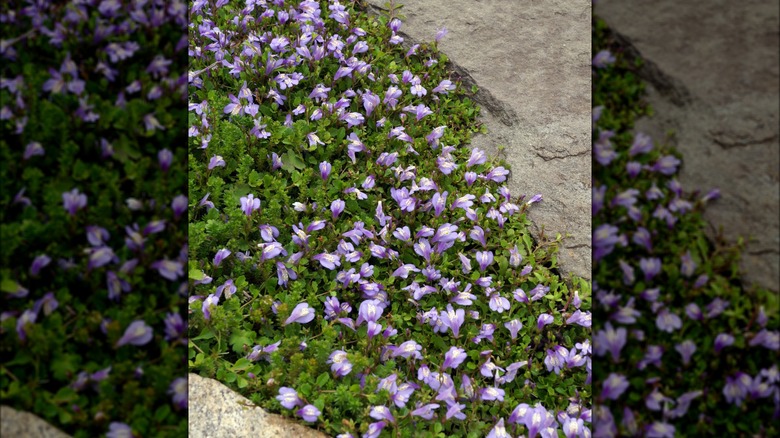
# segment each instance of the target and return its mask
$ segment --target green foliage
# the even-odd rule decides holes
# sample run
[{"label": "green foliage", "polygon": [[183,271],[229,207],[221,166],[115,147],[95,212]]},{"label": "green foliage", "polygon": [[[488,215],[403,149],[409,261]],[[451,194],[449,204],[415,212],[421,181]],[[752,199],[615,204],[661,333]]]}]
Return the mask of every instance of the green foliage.
[{"label": "green foliage", "polygon": [[[189,367],[196,373],[222,381],[267,410],[295,416],[276,399],[282,387],[293,388],[304,403],[314,405],[322,412],[315,427],[329,434],[368,432],[372,406],[388,406],[398,423],[386,426],[382,436],[484,436],[520,403],[541,404],[555,415],[575,402],[580,410],[587,410],[591,394],[584,365],[553,373],[543,364],[548,350],[560,344],[568,349],[590,337],[589,328],[565,322],[575,312],[575,291],[583,313],[590,309],[591,283],[577,278],[561,279],[556,268],[559,239],[534,242],[525,212],[531,205],[525,197],[504,198],[496,192],[501,181],[491,181],[485,176],[507,164],[493,160],[467,167],[470,135],[478,130],[478,108],[461,87],[446,94],[431,91],[451,73],[434,44],[420,44],[415,54],[407,54],[409,47],[387,44],[392,34],[386,23],[395,15],[372,17],[358,6],[346,5],[351,28],[364,29],[371,64],[368,72],[333,81],[340,64],[329,54],[317,62],[298,57],[298,65],[283,65],[269,75],[263,71],[267,61],[279,58],[268,44],[254,45],[251,36],[271,33],[297,40],[301,26],[292,19],[281,25],[274,17],[242,24],[238,6],[227,5],[212,14],[205,10],[190,17],[196,29],[209,19],[231,38],[225,58],[244,63],[245,69],[232,75],[209,54],[192,61],[191,70],[201,73],[190,86],[190,105],[203,113],[189,118],[199,134],[190,139],[190,293],[200,298],[191,302]],[[465,349],[469,358],[455,370],[448,370],[457,386],[468,373],[477,389],[495,385],[479,371],[488,359],[501,368],[529,360],[501,387],[505,390],[504,403],[471,401],[462,389],[457,389],[467,420],[445,420],[446,406],[443,402],[432,422],[410,414],[419,404],[434,403],[435,392],[416,377],[423,364],[436,373],[453,345]],[[355,320],[361,302],[368,299],[355,284],[345,285],[341,278],[348,269],[360,270],[364,263],[374,267],[364,281],[376,283],[389,304],[378,322],[398,332],[368,336],[365,322],[351,329],[346,322],[324,317],[324,301],[331,296],[353,308],[339,316]],[[458,292],[473,284],[474,305],[454,305],[470,313],[456,338],[451,331],[434,332],[421,314],[434,308],[444,312],[454,295],[419,271],[404,278],[392,274],[403,264],[430,265],[457,283]],[[399,86],[406,89],[396,107],[380,103],[362,124],[351,127],[325,105],[307,96],[320,83],[332,88],[325,102],[333,106],[346,90],[375,93],[381,100],[392,83],[389,74],[397,75]],[[428,177],[440,192],[449,192],[446,213],[425,212],[422,203],[434,193],[417,192],[421,204],[412,212],[401,210],[389,190],[411,185],[398,179],[398,173],[412,165],[415,184]],[[427,264],[411,245],[423,225],[435,230],[450,222],[465,234],[449,250],[433,253]],[[333,251],[359,221],[373,236],[353,246],[363,254],[331,271],[312,256]],[[406,404],[395,404],[388,389],[377,390],[381,380],[395,374],[399,385],[407,381],[421,385]],[[225,108],[245,85],[258,107],[258,114],[232,114]],[[410,339],[421,345],[422,361],[391,356],[391,349]],[[427,95],[417,98],[400,81],[405,71],[424,79]],[[344,351],[353,369],[345,376],[338,376],[328,361],[336,350]],[[451,156],[460,167],[448,175],[437,167],[437,159],[445,145],[453,146]],[[303,302],[313,307],[316,317],[308,323],[284,323]],[[476,220],[463,217],[465,209],[449,208],[457,197],[473,194]],[[514,290],[531,291],[536,287],[549,289],[544,297],[524,304],[511,297]],[[491,250],[496,260],[482,273],[473,262],[475,252]],[[282,91],[274,77],[298,72],[304,76],[298,84]],[[487,299],[495,292],[512,301],[509,311],[495,311]],[[437,148],[430,146],[424,138],[437,126],[447,126]],[[419,120],[403,107],[424,103],[433,113]],[[430,284],[437,292],[414,299],[408,286]],[[389,135],[392,128],[402,124],[413,140],[409,145]],[[368,240],[398,253],[388,258],[372,255]],[[260,208],[247,214],[240,207],[249,194],[261,201]],[[467,235],[477,224],[487,231],[485,247]],[[266,260],[260,257],[273,240],[286,252]],[[359,95],[355,95],[342,111],[366,113]],[[496,324],[493,337],[474,342],[484,323]],[[388,167],[376,162],[382,153],[398,152],[398,162]],[[357,136],[367,149],[348,157],[350,137]],[[328,17],[320,34],[344,33],[337,22]],[[413,240],[404,245],[391,234],[408,225]],[[486,216],[493,206],[508,208],[504,223]],[[504,324],[517,318],[524,326],[513,340]],[[212,40],[193,31],[190,47],[205,47]],[[537,318],[543,313],[553,314],[555,322],[537,331]],[[334,220],[329,206],[340,198],[346,209]],[[390,224],[384,230],[376,209],[380,201]],[[472,272],[464,272],[458,252],[472,259]],[[467,169],[483,176],[471,185],[463,180]],[[267,94],[273,88],[287,100],[281,107]],[[317,166],[324,161],[333,167],[324,181]],[[222,248],[232,253],[218,264],[214,257]],[[493,277],[491,286],[475,286],[480,277]],[[307,235],[308,244],[297,243],[290,237]],[[321,229],[305,230],[320,219],[325,223]],[[219,156],[226,165],[208,167]],[[523,260],[510,262],[513,248]],[[320,2],[323,17],[328,15],[327,2]],[[478,201],[487,192],[499,199]],[[291,114],[298,105],[306,107],[302,114]],[[345,190],[357,187],[367,198]],[[362,186],[370,175],[376,186]],[[318,119],[311,116],[320,108],[325,113]],[[249,47],[252,57],[239,50]],[[288,274],[287,284],[278,277]]]},{"label": "green foliage", "polygon": [[[615,133],[609,140],[617,155],[607,166],[594,162],[594,190],[605,190],[600,209],[593,219],[594,230],[606,225],[617,226],[616,236],[624,236],[626,245],[619,244],[594,265],[594,280],[600,288],[595,292],[602,302],[594,311],[596,337],[609,319],[614,326],[627,325],[629,335],[618,362],[612,362],[608,354],[594,363],[594,387],[600,388],[611,373],[625,376],[631,386],[616,401],[599,399],[595,415],[605,417],[607,408],[622,434],[632,435],[632,429],[625,424],[624,407],[632,411],[639,431],[657,421],[674,425],[676,436],[723,435],[725,431],[734,436],[774,436],[778,434],[776,414],[780,408],[770,397],[778,392],[777,381],[767,377],[771,366],[777,371],[778,300],[776,295],[760,287],[746,288],[741,284],[738,266],[741,243],[729,243],[720,238],[709,240],[705,233],[707,226],[701,215],[706,201],[682,192],[674,176],[651,171],[650,167],[664,156],[682,156],[668,145],[658,141],[648,153],[629,156],[628,152],[636,138],[630,131],[637,117],[653,113],[642,99],[645,86],[637,76],[641,60],[631,58],[615,39],[603,21],[594,17],[593,30],[594,53],[607,49],[616,56],[615,64],[595,71],[593,105],[602,107],[600,117],[594,127],[594,144],[606,130]],[[685,393],[704,392],[693,400],[683,416],[665,418],[660,410],[653,411],[644,402],[655,390],[671,400],[666,411],[680,404],[678,397]],[[738,403],[727,400],[723,386],[740,373],[745,373],[758,388],[763,381],[770,395],[742,395]],[[681,328],[662,331],[655,318],[661,307],[681,318]],[[660,346],[664,351],[661,365],[638,366],[650,345]],[[643,278],[640,259],[658,258],[663,268],[653,279]],[[616,197],[630,189],[638,190],[638,200],[631,208],[611,204]],[[675,348],[684,340],[692,340],[698,348],[687,365]],[[634,308],[639,315],[634,323],[617,323],[616,315],[627,308]],[[713,349],[718,334],[732,334],[735,343],[717,352]],[[652,244],[649,250],[635,241],[640,226],[648,229]],[[643,168],[637,177],[630,177],[625,169],[629,161],[639,162]],[[622,261],[637,276],[628,282],[618,265]],[[723,313],[710,313],[718,298],[728,304]],[[689,272],[683,268],[682,257],[689,253],[695,265]],[[703,318],[692,317],[688,306],[695,304],[704,312]],[[658,298],[652,301],[641,294],[658,287]],[[661,195],[656,200],[646,194],[656,187]],[[614,293],[617,299],[614,305],[607,305],[609,293]],[[759,342],[760,336],[774,337],[774,341]],[[668,210],[670,219],[658,213],[662,208]]]},{"label": "green foliage", "polygon": [[[12,2],[2,8],[3,69],[0,102],[11,115],[0,120],[0,215],[3,312],[0,328],[0,393],[4,404],[35,414],[75,437],[105,436],[112,422],[129,424],[135,436],[181,436],[187,429],[186,409],[172,404],[171,382],[187,375],[182,362],[185,347],[176,339],[166,339],[165,320],[167,313],[183,314],[186,304],[178,283],[162,278],[150,263],[163,259],[176,259],[187,239],[186,220],[175,217],[170,206],[174,198],[186,191],[186,154],[181,145],[186,128],[181,89],[167,87],[166,80],[186,73],[186,53],[174,49],[185,28],[166,15],[157,28],[143,26],[128,17],[129,8],[109,17],[99,12],[97,6]],[[44,84],[53,77],[49,69],[59,72],[67,56],[71,58],[86,89],[78,96],[64,88],[61,93],[44,91]],[[145,235],[145,248],[135,252],[125,245],[126,227],[145,226],[156,219],[165,221],[165,232]],[[153,330],[153,339],[143,346],[114,346],[134,320],[144,320]],[[110,44],[137,42],[139,49],[127,60],[111,62],[105,48]],[[70,215],[63,205],[63,193],[76,188],[87,197],[86,206]],[[117,256],[103,266],[88,267],[91,250],[104,244]],[[170,74],[157,79],[145,69],[158,54],[171,61]],[[107,272],[113,272],[129,288],[116,299],[109,299]],[[108,233],[102,244],[89,244],[86,227],[103,227]],[[161,172],[157,153],[164,148],[174,152],[171,169]],[[30,268],[34,260],[44,254],[52,260],[36,274]],[[97,66],[101,62],[116,70],[116,79],[109,83]],[[143,117],[153,113],[163,129],[146,130]],[[45,153],[24,158],[27,146],[39,142]],[[101,39],[94,36],[96,24],[126,29],[105,32]],[[161,98],[152,101],[146,97],[153,85],[163,87]],[[42,28],[60,30],[64,38],[60,46]],[[137,78],[142,92],[131,93],[124,89]],[[143,207],[133,211],[126,200],[132,198],[142,201]],[[92,105],[96,120],[84,115],[84,104]],[[106,378],[89,379],[96,372],[111,368]],[[43,22],[33,32],[31,19],[39,14]],[[69,10],[82,21],[66,22],[64,16]],[[20,81],[14,90],[4,84],[14,80]],[[30,205],[16,197],[22,190]],[[33,321],[23,321],[29,313],[37,315]],[[12,296],[22,286],[28,293]],[[136,259],[137,268],[124,263]],[[126,104],[116,103],[121,93]]]}]

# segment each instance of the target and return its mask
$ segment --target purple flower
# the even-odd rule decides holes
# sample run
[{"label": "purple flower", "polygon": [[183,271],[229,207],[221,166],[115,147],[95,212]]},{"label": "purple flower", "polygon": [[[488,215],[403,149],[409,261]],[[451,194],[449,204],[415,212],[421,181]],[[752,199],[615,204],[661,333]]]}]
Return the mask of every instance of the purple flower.
[{"label": "purple flower", "polygon": [[211,158],[208,166],[208,170],[212,170],[216,167],[225,167],[226,163],[222,157],[223,156],[216,155]]},{"label": "purple flower", "polygon": [[653,145],[651,137],[645,134],[640,132],[635,134],[634,141],[629,151],[629,158],[639,154],[644,154],[652,151]]},{"label": "purple flower", "polygon": [[330,207],[332,214],[332,218],[335,219],[344,211],[345,206],[345,202],[341,199],[337,199],[332,202]]},{"label": "purple flower", "polygon": [[187,409],[188,405],[188,382],[187,378],[183,377],[179,377],[174,380],[169,387],[168,394],[172,395],[172,400],[174,405],[179,409]]},{"label": "purple flower", "polygon": [[309,306],[307,302],[304,302],[297,305],[294,309],[290,315],[283,324],[285,326],[291,323],[296,322],[301,324],[305,324],[311,322],[315,316],[315,312],[313,308]]},{"label": "purple flower", "polygon": [[64,192],[62,195],[63,203],[64,207],[68,212],[71,216],[75,216],[77,211],[84,208],[87,204],[87,196],[84,194],[80,194],[78,189],[75,188],[69,192]]},{"label": "purple flower", "polygon": [[560,370],[564,367],[568,355],[568,351],[563,347],[557,346],[552,349],[546,349],[546,356],[544,362],[548,372],[553,372],[556,374],[560,374]]},{"label": "purple flower", "polygon": [[629,383],[626,377],[620,374],[611,373],[603,383],[603,387],[601,395],[602,399],[617,400],[622,395],[629,386]]},{"label": "purple flower", "polygon": [[222,249],[221,249],[216,253],[214,257],[213,262],[214,267],[216,267],[220,266],[221,262],[226,258],[232,253],[229,249],[225,248],[224,248]]},{"label": "purple flower", "polygon": [[176,313],[167,313],[164,321],[165,325],[165,339],[168,341],[178,339],[185,333],[186,329],[186,322],[182,318],[180,314]]},{"label": "purple flower", "polygon": [[675,427],[668,423],[661,422],[655,421],[648,427],[644,436],[648,438],[674,438],[675,434]]},{"label": "purple flower", "polygon": [[442,365],[442,370],[445,370],[449,368],[456,369],[467,357],[466,353],[464,349],[458,347],[452,346],[445,355],[445,359]]},{"label": "purple flower", "polygon": [[130,438],[134,437],[132,430],[130,426],[124,423],[118,422],[111,422],[109,426],[109,431],[106,435],[107,438]]},{"label": "purple flower", "polygon": [[180,216],[187,210],[188,206],[188,198],[184,195],[177,195],[172,201],[171,206],[175,219],[179,219]]},{"label": "purple flower", "polygon": [[682,356],[682,360],[684,365],[688,365],[692,356],[696,350],[696,344],[691,340],[686,340],[681,343],[676,345],[675,348],[680,354]]},{"label": "purple flower", "polygon": [[250,217],[252,213],[260,208],[261,203],[260,199],[254,198],[254,194],[249,194],[245,197],[240,197],[241,208],[244,214],[248,217]]},{"label": "purple flower", "polygon": [[608,65],[614,63],[616,59],[609,50],[602,50],[595,55],[592,61],[592,65],[596,68],[601,69],[605,68]]},{"label": "purple flower", "polygon": [[389,408],[385,406],[373,406],[369,414],[370,417],[377,420],[385,420],[391,423],[395,423],[395,419],[392,414]]},{"label": "purple flower", "polygon": [[679,159],[671,155],[667,155],[658,159],[657,161],[651,168],[652,171],[660,173],[667,176],[672,175],[677,172],[677,166],[681,163]]},{"label": "purple flower", "polygon": [[421,361],[422,357],[420,351],[423,347],[411,339],[408,341],[404,342],[395,349],[392,354],[394,358],[400,356],[408,359],[412,357]]},{"label": "purple flower", "polygon": [[522,323],[519,319],[515,319],[505,323],[504,326],[510,331],[510,335],[513,340],[517,338],[518,331],[523,327]]},{"label": "purple flower", "polygon": [[721,333],[717,335],[714,341],[714,349],[716,353],[720,352],[724,348],[733,344],[735,340],[734,336],[726,333]]},{"label": "purple flower", "polygon": [[300,416],[307,422],[316,422],[321,413],[318,408],[310,404],[309,404],[295,412]]},{"label": "purple flower", "polygon": [[648,282],[656,275],[661,272],[662,264],[660,259],[656,257],[651,258],[641,258],[639,262],[640,268],[643,272],[645,281]]},{"label": "purple flower", "polygon": [[371,322],[376,323],[379,318],[381,317],[385,306],[380,300],[370,299],[372,300],[365,300],[360,304],[358,312],[358,317],[355,324],[359,325],[365,322]]},{"label": "purple flower", "polygon": [[553,322],[554,321],[554,317],[552,315],[544,313],[539,316],[537,322],[537,328],[540,330],[545,326]]},{"label": "purple flower", "polygon": [[426,420],[432,420],[435,414],[435,410],[441,405],[434,403],[423,405],[412,411],[411,410],[411,415],[420,417]]},{"label": "purple flower", "polygon": [[32,142],[27,145],[23,156],[23,160],[27,160],[34,156],[41,156],[45,155],[45,150],[39,142]]},{"label": "purple flower", "polygon": [[478,262],[480,271],[484,272],[487,267],[492,264],[494,260],[494,256],[492,251],[485,251],[483,252],[477,251],[475,255],[476,257],[476,261]]},{"label": "purple flower", "polygon": [[612,356],[613,361],[617,362],[620,356],[620,351],[626,343],[627,330],[623,327],[619,327],[616,331],[612,326],[610,322],[607,322],[605,328],[597,332],[593,338],[593,347],[597,356],[601,356],[605,355],[607,351],[610,351]]},{"label": "purple flower", "polygon": [[680,317],[664,308],[658,312],[656,319],[656,325],[659,330],[664,331],[668,333],[672,333],[676,330],[679,330],[682,326],[682,322]]},{"label": "purple flower", "polygon": [[325,181],[326,181],[331,172],[332,167],[330,163],[324,161],[319,164],[320,175],[324,182]]},{"label": "purple flower", "polygon": [[39,275],[40,270],[49,265],[52,259],[48,256],[45,253],[36,257],[33,261],[30,268],[30,273],[35,276]]},{"label": "purple flower", "polygon": [[25,328],[28,323],[30,324],[35,323],[37,317],[37,313],[30,309],[26,309],[21,315],[18,319],[16,328],[19,339],[24,342],[27,338],[26,337],[26,332]]},{"label": "purple flower", "polygon": [[334,270],[337,266],[341,266],[340,259],[341,255],[337,253],[331,254],[325,252],[311,257],[312,260],[319,261],[322,266],[330,270]]},{"label": "purple flower", "polygon": [[101,267],[111,262],[118,262],[118,258],[110,247],[104,246],[102,247],[92,248],[90,252],[88,267],[89,270]]},{"label": "purple flower", "polygon": [[219,297],[214,294],[210,294],[204,301],[201,309],[203,313],[206,320],[210,320],[210,308],[217,305],[219,301]]},{"label": "purple flower", "polygon": [[293,388],[285,387],[280,387],[279,391],[279,395],[276,396],[276,398],[284,408],[288,409],[292,409],[302,403],[296,392]]},{"label": "purple flower", "polygon": [[505,391],[499,388],[495,387],[487,387],[480,390],[481,400],[484,401],[499,401],[504,402],[504,397]]},{"label": "purple flower", "polygon": [[342,350],[337,350],[332,352],[327,362],[325,362],[331,364],[331,371],[338,377],[343,377],[347,375],[351,372],[352,368],[352,364],[347,360],[347,353]]},{"label": "purple flower", "polygon": [[163,172],[167,172],[172,162],[173,158],[173,153],[169,149],[165,148],[158,152],[158,158],[159,164]]},{"label": "purple flower", "polygon": [[146,324],[143,320],[138,320],[133,322],[127,327],[123,336],[116,342],[116,347],[120,347],[127,344],[130,344],[138,346],[142,346],[150,342],[153,336],[153,331],[151,327]]}]

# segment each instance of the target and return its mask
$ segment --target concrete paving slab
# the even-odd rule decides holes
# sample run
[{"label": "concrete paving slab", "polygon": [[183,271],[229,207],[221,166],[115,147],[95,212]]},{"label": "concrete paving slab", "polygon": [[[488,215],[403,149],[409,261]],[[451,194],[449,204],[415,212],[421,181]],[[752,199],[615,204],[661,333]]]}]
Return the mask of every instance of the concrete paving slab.
[{"label": "concrete paving slab", "polygon": [[684,162],[679,179],[685,189],[707,191],[715,187],[720,189],[723,198],[708,206],[704,216],[711,226],[707,233],[713,238],[722,227],[725,239],[734,243],[740,235],[748,240],[741,264],[745,285],[757,284],[775,291],[780,290],[780,77],[780,9],[775,1],[748,0],[737,3],[712,0],[633,2],[630,8],[619,0],[601,0],[594,10],[628,47],[648,62],[640,74],[651,85],[647,101],[654,108],[655,116],[637,121],[636,130],[651,135],[656,141],[663,140],[669,131],[675,132],[669,141],[683,153]]},{"label": "concrete paving slab", "polygon": [[[529,217],[534,224],[532,233],[538,240],[543,227],[546,236],[567,235],[560,250],[559,263],[562,275],[574,274],[587,279],[591,278],[591,56],[591,3],[586,0],[565,1],[561,0],[522,2],[494,0],[429,0],[404,2],[400,13],[405,17],[401,32],[404,37],[417,41],[431,42],[439,28],[446,27],[449,33],[439,44],[441,51],[446,54],[466,84],[476,83],[480,90],[475,99],[483,109],[482,122],[487,128],[488,134],[473,137],[472,145],[502,156],[512,167],[509,187],[514,195],[543,193],[543,202],[529,210]],[[367,0],[376,13],[383,9],[387,0]]]}]

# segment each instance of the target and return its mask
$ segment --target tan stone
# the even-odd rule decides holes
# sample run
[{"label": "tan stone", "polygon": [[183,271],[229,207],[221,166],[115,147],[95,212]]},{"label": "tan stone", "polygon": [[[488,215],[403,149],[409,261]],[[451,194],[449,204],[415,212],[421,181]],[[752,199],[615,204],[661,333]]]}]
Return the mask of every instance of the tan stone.
[{"label": "tan stone", "polygon": [[0,436],[4,437],[25,438],[70,438],[70,436],[51,425],[39,417],[29,412],[19,411],[3,404],[0,408]]}]

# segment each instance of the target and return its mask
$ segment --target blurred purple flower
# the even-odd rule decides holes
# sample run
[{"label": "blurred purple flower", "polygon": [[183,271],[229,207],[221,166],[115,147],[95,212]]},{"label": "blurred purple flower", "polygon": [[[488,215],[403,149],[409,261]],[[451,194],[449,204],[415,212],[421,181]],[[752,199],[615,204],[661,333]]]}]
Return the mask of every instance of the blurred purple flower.
[{"label": "blurred purple flower", "polygon": [[69,192],[65,192],[62,194],[63,204],[64,207],[68,212],[71,216],[75,216],[77,211],[86,207],[87,203],[87,196],[84,194],[80,194],[78,189],[75,188]]},{"label": "blurred purple flower", "polygon": [[127,327],[123,336],[116,342],[116,347],[120,347],[129,344],[137,346],[142,346],[150,342],[153,336],[153,331],[151,327],[146,324],[143,320],[136,320]]}]

